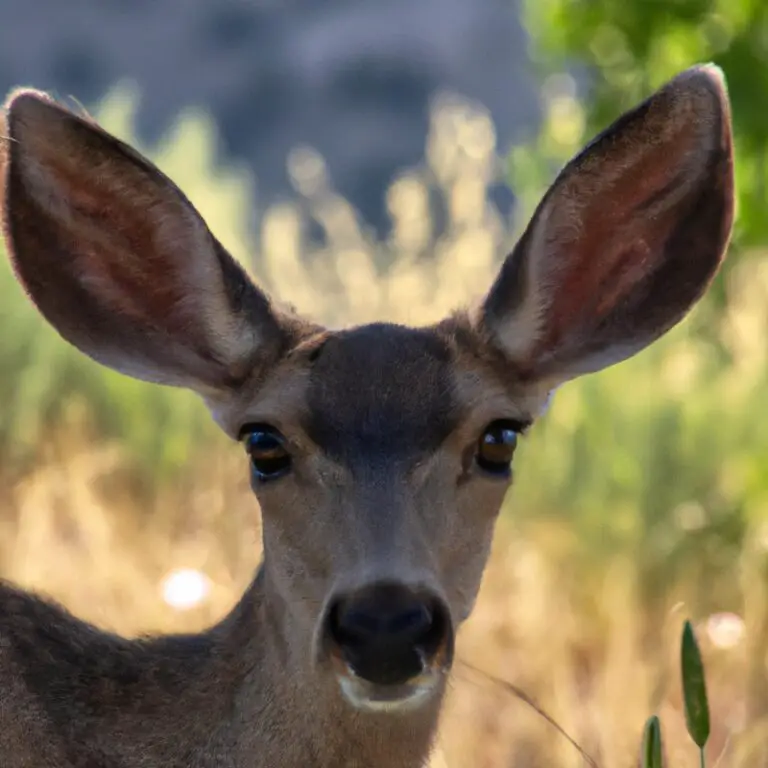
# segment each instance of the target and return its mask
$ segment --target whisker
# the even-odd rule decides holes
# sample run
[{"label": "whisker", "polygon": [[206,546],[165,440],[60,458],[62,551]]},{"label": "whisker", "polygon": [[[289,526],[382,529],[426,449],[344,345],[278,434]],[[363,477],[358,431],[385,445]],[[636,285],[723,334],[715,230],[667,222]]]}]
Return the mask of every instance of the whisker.
[{"label": "whisker", "polygon": [[575,739],[570,736],[557,721],[544,710],[540,705],[521,689],[513,684],[479,668],[461,659],[457,659],[457,663],[468,670],[480,676],[501,690],[514,696],[528,706],[553,727],[578,751],[585,762],[592,768],[599,768],[598,764]]}]

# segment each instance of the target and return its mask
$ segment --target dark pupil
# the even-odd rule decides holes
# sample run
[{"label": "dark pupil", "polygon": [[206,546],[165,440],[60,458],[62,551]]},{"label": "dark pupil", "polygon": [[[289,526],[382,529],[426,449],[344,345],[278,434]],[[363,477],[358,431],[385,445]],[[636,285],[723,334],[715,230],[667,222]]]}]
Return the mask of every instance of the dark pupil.
[{"label": "dark pupil", "polygon": [[513,457],[518,437],[517,431],[510,425],[504,424],[497,424],[488,428],[481,438],[478,450],[477,460],[482,469],[493,472],[506,472]]},{"label": "dark pupil", "polygon": [[277,436],[269,432],[263,431],[256,431],[246,436],[244,443],[255,472],[263,478],[272,477],[283,473],[290,467],[290,456]]}]

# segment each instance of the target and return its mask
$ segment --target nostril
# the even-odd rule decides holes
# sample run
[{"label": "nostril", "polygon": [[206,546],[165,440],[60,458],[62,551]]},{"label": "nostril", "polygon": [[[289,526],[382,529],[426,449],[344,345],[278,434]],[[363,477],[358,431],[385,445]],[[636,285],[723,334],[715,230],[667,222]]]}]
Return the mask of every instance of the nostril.
[{"label": "nostril", "polygon": [[387,629],[392,634],[411,637],[416,642],[431,629],[433,616],[432,611],[428,605],[422,603],[406,609],[390,618]]},{"label": "nostril", "polygon": [[427,603],[414,600],[408,602],[402,607],[381,603],[375,601],[342,601],[330,608],[329,623],[332,636],[340,645],[382,641],[405,643],[417,643],[428,635],[433,626],[433,608]]},{"label": "nostril", "polygon": [[378,617],[360,608],[348,605],[342,602],[332,607],[329,617],[330,630],[334,640],[341,646],[349,644],[354,645],[364,643],[377,635],[380,623]]}]

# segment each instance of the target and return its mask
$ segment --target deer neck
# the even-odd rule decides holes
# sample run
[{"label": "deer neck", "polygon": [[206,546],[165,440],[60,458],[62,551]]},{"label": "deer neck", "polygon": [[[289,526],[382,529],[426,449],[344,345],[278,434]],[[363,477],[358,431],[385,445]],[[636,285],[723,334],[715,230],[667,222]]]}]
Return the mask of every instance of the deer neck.
[{"label": "deer neck", "polygon": [[231,722],[231,734],[238,768],[284,767],[334,768],[419,768],[426,764],[438,722],[442,692],[419,710],[405,713],[368,713],[355,711],[342,697],[336,681],[312,663],[311,641],[276,590],[270,589],[268,572],[262,565],[251,586],[231,615],[218,629],[228,651],[221,656],[238,666],[234,710]]}]

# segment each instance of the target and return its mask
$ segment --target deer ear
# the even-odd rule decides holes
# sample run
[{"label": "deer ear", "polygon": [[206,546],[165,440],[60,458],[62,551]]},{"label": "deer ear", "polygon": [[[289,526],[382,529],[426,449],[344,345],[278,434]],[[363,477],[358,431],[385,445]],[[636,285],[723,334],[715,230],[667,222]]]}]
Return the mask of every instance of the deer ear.
[{"label": "deer ear", "polygon": [[22,91],[11,95],[6,105],[7,138],[4,149],[2,198],[5,233],[16,274],[40,311],[65,339],[99,362],[138,378],[208,391],[236,382],[257,364],[275,356],[287,341],[288,329],[265,297],[211,234],[200,216],[178,188],[147,160],[91,122],[73,114],[38,92]]},{"label": "deer ear", "polygon": [[479,321],[485,336],[523,376],[558,382],[614,364],[638,352],[680,321],[701,296],[721,264],[731,232],[733,213],[733,162],[729,106],[722,72],[712,65],[688,69],[602,133],[565,167],[542,201],[521,240],[505,262],[482,307]]}]

